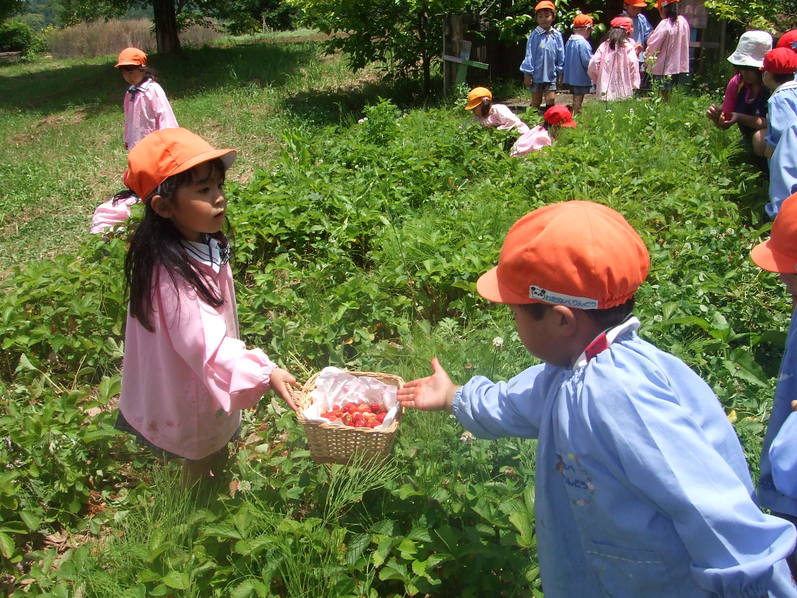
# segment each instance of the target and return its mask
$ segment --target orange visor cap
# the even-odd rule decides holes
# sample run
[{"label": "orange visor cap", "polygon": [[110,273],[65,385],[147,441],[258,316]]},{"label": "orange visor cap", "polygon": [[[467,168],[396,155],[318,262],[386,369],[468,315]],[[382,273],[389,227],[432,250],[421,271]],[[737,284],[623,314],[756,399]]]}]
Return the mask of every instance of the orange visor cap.
[{"label": "orange visor cap", "polygon": [[506,235],[497,266],[482,275],[476,283],[480,295],[493,302],[513,304],[542,303],[566,306],[579,309],[605,309],[620,305],[631,299],[647,276],[650,260],[645,244],[621,214],[606,206],[588,201],[569,201],[542,207],[527,214],[515,223]]},{"label": "orange visor cap", "polygon": [[115,67],[128,66],[145,66],[147,63],[147,55],[140,49],[133,47],[127,47],[119,55]]},{"label": "orange visor cap", "polygon": [[237,153],[235,149],[215,149],[207,141],[184,128],[170,128],[156,131],[143,138],[128,154],[128,167],[124,175],[124,183],[141,198],[146,201],[160,184],[168,178],[191,169],[200,164],[217,158],[221,159],[226,170],[234,161]]},{"label": "orange visor cap", "polygon": [[765,270],[778,273],[791,274],[797,273],[797,192],[787,198],[781,205],[772,227],[770,238],[753,248],[751,252],[751,257],[755,264]]}]

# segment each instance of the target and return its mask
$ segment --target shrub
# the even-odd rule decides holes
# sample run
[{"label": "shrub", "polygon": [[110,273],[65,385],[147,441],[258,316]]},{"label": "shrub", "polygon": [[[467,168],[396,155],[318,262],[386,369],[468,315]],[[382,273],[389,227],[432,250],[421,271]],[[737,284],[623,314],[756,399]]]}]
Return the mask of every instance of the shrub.
[{"label": "shrub", "polygon": [[10,20],[0,24],[0,51],[9,52],[19,52],[28,53],[30,49],[34,46],[36,37],[30,26],[18,20]]}]

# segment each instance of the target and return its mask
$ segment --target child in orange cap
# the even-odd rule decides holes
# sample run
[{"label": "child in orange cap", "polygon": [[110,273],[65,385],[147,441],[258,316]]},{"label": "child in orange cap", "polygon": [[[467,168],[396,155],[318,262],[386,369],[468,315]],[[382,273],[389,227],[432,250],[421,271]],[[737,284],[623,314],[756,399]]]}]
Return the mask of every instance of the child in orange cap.
[{"label": "child in orange cap", "polygon": [[641,238],[617,211],[594,202],[572,201],[541,207],[518,220],[508,232],[496,266],[478,279],[477,290],[487,300],[510,305],[519,336],[528,351],[546,363],[533,366],[506,382],[494,382],[478,375],[462,386],[455,385],[436,359],[432,360],[433,375],[407,383],[398,393],[403,406],[429,410],[449,410],[475,436],[489,439],[507,436],[537,438],[535,484],[536,539],[545,598],[766,596],[797,597],[784,557],[791,552],[797,535],[792,524],[761,512],[752,498],[753,486],[737,436],[712,390],[685,363],[638,337],[639,321],[631,315],[635,293],[647,275],[650,257]]},{"label": "child in orange cap", "polygon": [[227,169],[237,156],[234,149],[215,149],[200,137],[181,127],[153,132],[129,152],[125,182],[145,203],[145,214],[133,234],[125,263],[126,286],[129,296],[118,428],[129,431],[160,453],[183,458],[183,481],[186,486],[211,472],[217,474],[226,464],[226,446],[239,429],[242,409],[253,407],[267,390],[272,389],[295,409],[288,389],[297,382],[291,374],[275,365],[260,349],[247,349],[239,339],[234,290],[229,258],[230,250],[223,230],[227,204],[222,189]]},{"label": "child in orange cap", "polygon": [[680,0],[658,0],[657,5],[661,20],[648,38],[646,52],[646,63],[651,65],[647,70],[660,85],[665,99],[673,86],[683,84],[687,82],[689,71],[689,51],[690,29],[689,24],[685,18],[679,14],[678,8]]},{"label": "child in orange cap", "polygon": [[647,4],[645,0],[624,0],[624,6],[623,15],[631,18],[633,26],[633,31],[632,35],[636,48],[641,78],[640,88],[647,88],[646,74],[644,68],[645,49],[647,45],[647,41],[653,29],[643,11],[647,8]]},{"label": "child in orange cap", "polygon": [[[797,525],[797,438],[797,357],[797,319],[793,314],[780,369],[775,396],[761,457],[758,496],[761,504],[770,509],[777,515]],[[797,193],[785,200],[774,222],[770,239],[756,246],[751,252],[751,259],[762,269],[777,273],[795,303],[797,299]],[[793,552],[788,559],[793,572],[797,573],[797,562]]]},{"label": "child in orange cap", "polygon": [[527,41],[525,57],[520,66],[520,70],[524,75],[524,86],[530,89],[532,95],[531,108],[539,109],[544,97],[546,106],[554,105],[558,79],[562,74],[564,62],[564,45],[561,33],[553,27],[556,9],[554,3],[549,0],[542,0],[535,5],[535,13],[537,26],[530,34]]},{"label": "child in orange cap", "polygon": [[593,54],[589,39],[592,33],[593,23],[592,16],[585,14],[578,14],[574,17],[573,26],[573,32],[565,45],[565,52],[563,72],[563,82],[569,86],[573,99],[573,113],[578,114],[581,110],[585,95],[591,91],[592,82],[588,74],[588,66]]},{"label": "child in orange cap", "polygon": [[598,98],[609,101],[625,99],[633,96],[635,90],[639,90],[641,81],[637,57],[636,46],[631,37],[633,29],[633,23],[630,17],[620,16],[612,19],[608,33],[591,60],[588,69],[590,77],[595,85],[595,93]]},{"label": "child in orange cap", "polygon": [[[124,148],[129,151],[142,139],[151,132],[161,129],[179,127],[172,109],[162,87],[158,82],[155,71],[147,65],[147,55],[140,49],[133,47],[127,47],[119,55],[115,68],[119,69],[123,78],[129,85],[124,97],[123,107],[125,120],[124,125]],[[120,227],[131,216],[131,207],[141,199],[126,190],[103,203],[95,209],[90,228],[92,234],[108,233]]]},{"label": "child in orange cap", "polygon": [[540,149],[551,144],[551,139],[545,127],[539,126],[531,128],[526,124],[505,105],[492,102],[492,94],[489,89],[482,87],[476,87],[469,92],[465,109],[473,111],[473,117],[485,127],[495,127],[501,130],[516,130],[521,136],[515,141],[510,150],[510,157],[519,157]]}]

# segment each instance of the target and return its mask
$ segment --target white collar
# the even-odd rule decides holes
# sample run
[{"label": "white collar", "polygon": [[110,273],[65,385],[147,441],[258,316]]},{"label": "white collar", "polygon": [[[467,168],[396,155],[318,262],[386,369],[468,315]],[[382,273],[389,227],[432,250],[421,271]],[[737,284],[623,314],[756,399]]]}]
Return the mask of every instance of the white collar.
[{"label": "white collar", "polygon": [[790,89],[797,88],[797,81],[792,80],[786,82],[782,84],[772,92],[772,95],[776,94],[783,91]]},{"label": "white collar", "polygon": [[225,245],[221,245],[214,237],[208,237],[207,242],[195,242],[186,240],[182,240],[182,244],[189,256],[203,264],[212,268],[214,272],[219,273],[222,265],[229,261],[229,248]]},{"label": "white collar", "polygon": [[587,346],[579,357],[574,362],[573,369],[578,369],[586,366],[590,359],[611,346],[616,338],[627,332],[635,330],[640,327],[640,322],[635,316],[630,316],[620,324],[601,333]]}]

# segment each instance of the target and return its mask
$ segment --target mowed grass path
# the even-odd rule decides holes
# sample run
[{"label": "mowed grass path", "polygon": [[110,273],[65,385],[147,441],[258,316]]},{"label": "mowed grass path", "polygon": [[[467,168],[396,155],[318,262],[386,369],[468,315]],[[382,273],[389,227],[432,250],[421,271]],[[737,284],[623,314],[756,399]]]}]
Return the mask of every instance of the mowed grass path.
[{"label": "mowed grass path", "polygon": [[[0,280],[16,265],[73,251],[85,238],[93,209],[122,188],[121,177],[127,162],[122,140],[123,126],[122,99],[126,86],[113,65],[116,55],[86,60],[43,60],[30,64],[0,66],[0,253],[5,257],[0,265]],[[284,131],[292,127],[314,127],[341,121],[386,90],[377,84],[375,72],[352,73],[341,56],[324,56],[319,42],[282,36],[276,39],[187,50],[176,56],[151,56],[151,63],[157,70],[180,124],[200,134],[217,146],[239,148],[239,158],[228,179],[245,182],[256,169],[267,167]]]}]

